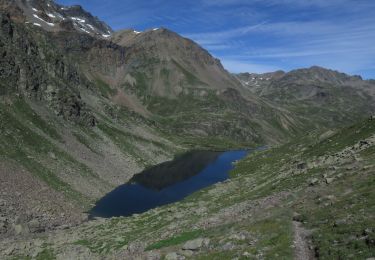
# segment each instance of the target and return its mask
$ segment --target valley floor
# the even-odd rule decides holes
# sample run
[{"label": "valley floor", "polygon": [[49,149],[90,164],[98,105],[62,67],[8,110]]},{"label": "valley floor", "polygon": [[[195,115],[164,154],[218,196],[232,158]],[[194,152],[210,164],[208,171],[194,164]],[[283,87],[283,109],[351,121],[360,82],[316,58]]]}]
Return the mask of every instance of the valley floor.
[{"label": "valley floor", "polygon": [[310,135],[283,146],[252,154],[237,164],[230,180],[201,191],[180,202],[154,209],[142,214],[130,217],[94,220],[73,228],[23,237],[5,239],[0,242],[1,259],[193,259],[365,259],[375,257],[375,199],[374,194],[375,174],[375,121],[367,121],[329,135]]}]

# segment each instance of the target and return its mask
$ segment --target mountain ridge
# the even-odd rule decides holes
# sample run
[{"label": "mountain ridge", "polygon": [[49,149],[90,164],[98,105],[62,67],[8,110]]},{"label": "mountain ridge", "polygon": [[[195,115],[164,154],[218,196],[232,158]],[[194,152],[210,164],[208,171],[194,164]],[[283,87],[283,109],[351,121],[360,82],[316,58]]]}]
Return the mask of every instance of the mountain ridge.
[{"label": "mountain ridge", "polygon": [[[353,76],[317,66],[314,66],[309,68],[293,70],[289,72],[280,72],[264,74],[241,74],[235,75],[241,80],[244,87],[246,87],[256,95],[264,98],[290,111],[294,111],[296,115],[307,119],[315,114],[321,118],[316,118],[316,122],[324,122],[332,127],[339,122],[349,121],[358,117],[365,115],[369,116],[373,114],[375,110],[374,103],[374,88],[375,86],[371,80],[364,80],[359,76],[355,75]],[[318,110],[322,111],[317,114]]]},{"label": "mountain ridge", "polygon": [[113,31],[110,26],[93,16],[79,5],[67,6],[60,5],[51,0],[34,0],[28,1],[20,0],[16,0],[15,3],[22,12],[25,17],[26,23],[29,23],[34,26],[40,27],[48,31],[55,32],[67,30],[74,30],[92,35],[96,37],[109,38]]}]

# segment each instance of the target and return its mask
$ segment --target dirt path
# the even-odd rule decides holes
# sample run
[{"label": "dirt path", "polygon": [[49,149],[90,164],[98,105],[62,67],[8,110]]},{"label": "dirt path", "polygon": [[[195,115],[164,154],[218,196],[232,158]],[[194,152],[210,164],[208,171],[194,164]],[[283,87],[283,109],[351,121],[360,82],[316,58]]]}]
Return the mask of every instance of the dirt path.
[{"label": "dirt path", "polygon": [[314,253],[310,250],[309,245],[307,239],[309,232],[302,227],[300,222],[293,221],[294,237],[294,247],[295,251],[294,258],[296,260],[312,260],[317,259],[314,257]]}]

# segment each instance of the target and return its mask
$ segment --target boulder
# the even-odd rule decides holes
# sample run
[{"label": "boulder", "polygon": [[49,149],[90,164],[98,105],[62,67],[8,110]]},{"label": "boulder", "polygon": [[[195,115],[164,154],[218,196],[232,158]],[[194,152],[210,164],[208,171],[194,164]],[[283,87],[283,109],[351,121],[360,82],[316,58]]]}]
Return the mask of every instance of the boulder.
[{"label": "boulder", "polygon": [[41,232],[43,231],[43,227],[42,229],[40,222],[36,219],[31,220],[28,224],[28,227],[31,233],[36,233]]},{"label": "boulder", "polygon": [[246,238],[247,237],[243,234],[234,234],[230,236],[229,239],[236,240],[245,240]]},{"label": "boulder", "polygon": [[221,247],[222,250],[226,251],[230,251],[236,248],[236,245],[235,244],[231,242],[228,242],[222,246]]},{"label": "boulder", "polygon": [[51,159],[56,160],[57,160],[57,158],[55,154],[56,153],[50,152],[48,153]]},{"label": "boulder", "polygon": [[304,216],[301,215],[297,213],[294,213],[293,216],[292,220],[298,222],[303,222],[304,220]]},{"label": "boulder", "polygon": [[198,239],[188,241],[183,245],[182,249],[185,250],[197,250],[203,246],[204,240],[203,238],[196,238]]},{"label": "boulder", "polygon": [[330,130],[326,132],[319,136],[319,138],[318,138],[320,142],[332,137],[335,133],[334,131]]},{"label": "boulder", "polygon": [[363,230],[363,235],[366,236],[371,234],[374,233],[374,229],[369,228],[365,228],[367,229]]},{"label": "boulder", "polygon": [[253,256],[252,254],[246,251],[241,255],[245,257],[245,258],[249,258]]},{"label": "boulder", "polygon": [[343,226],[341,225],[346,225],[347,223],[348,222],[344,219],[338,219],[340,220],[336,220],[333,225],[334,227]]},{"label": "boulder", "polygon": [[156,252],[152,251],[148,253],[147,256],[147,260],[160,260],[161,258],[161,256],[159,252]]},{"label": "boulder", "polygon": [[297,169],[302,170],[306,169],[307,167],[307,163],[303,162],[297,164]]},{"label": "boulder", "polygon": [[195,253],[191,250],[181,250],[180,254],[186,257],[190,257]]},{"label": "boulder", "polygon": [[166,260],[178,260],[179,258],[177,253],[175,252],[170,252],[172,253],[168,253],[165,257]]},{"label": "boulder", "polygon": [[28,233],[28,229],[24,227],[20,224],[14,224],[13,227],[15,234],[18,235],[25,233]]},{"label": "boulder", "polygon": [[36,259],[41,252],[43,252],[44,248],[40,246],[34,246],[31,251],[32,253],[30,254],[32,258],[32,259]]},{"label": "boulder", "polygon": [[310,180],[309,183],[310,186],[314,186],[318,184],[319,182],[320,181],[316,178],[314,178]]},{"label": "boulder", "polygon": [[4,254],[8,256],[12,254],[14,254],[12,253],[16,250],[15,249],[14,245],[10,245],[10,247],[8,247],[5,251],[4,249]]},{"label": "boulder", "polygon": [[4,222],[0,222],[0,233],[2,233],[6,232],[6,223]]},{"label": "boulder", "polygon": [[204,247],[208,247],[210,243],[210,239],[206,238],[203,240],[203,245]]}]

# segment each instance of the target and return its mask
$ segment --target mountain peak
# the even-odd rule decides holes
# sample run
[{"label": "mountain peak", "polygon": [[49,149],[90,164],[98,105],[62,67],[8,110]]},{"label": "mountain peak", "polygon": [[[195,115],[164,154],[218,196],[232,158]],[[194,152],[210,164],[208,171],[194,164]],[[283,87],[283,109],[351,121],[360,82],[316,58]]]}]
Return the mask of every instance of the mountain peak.
[{"label": "mountain peak", "polygon": [[293,70],[287,73],[282,79],[286,80],[290,79],[304,81],[306,82],[311,81],[320,82],[324,82],[332,84],[341,84],[348,81],[357,81],[363,79],[358,75],[353,76],[334,70],[318,66],[311,66],[313,67]]},{"label": "mountain peak", "polygon": [[[127,48],[127,59],[129,66],[129,73],[139,72],[141,67],[146,78],[158,78],[155,81],[150,83],[152,91],[162,96],[176,97],[183,91],[187,91],[193,87],[198,88],[221,90],[225,89],[229,87],[236,88],[240,85],[223,67],[219,60],[214,58],[209,52],[193,41],[184,37],[169,29],[163,28],[158,28],[150,29],[140,32],[130,29],[115,32],[111,38],[114,43]],[[173,87],[166,88],[166,84]],[[141,57],[140,53],[144,54]]]},{"label": "mountain peak", "polygon": [[73,5],[68,7],[66,7],[72,10],[83,11],[84,11],[83,7],[80,5]]},{"label": "mountain peak", "polygon": [[[109,38],[114,31],[107,24],[95,17],[90,13],[84,10],[82,6],[79,5],[67,6],[60,5],[51,0],[32,0],[26,1],[20,0],[16,0],[11,2],[21,11],[25,21],[25,23],[35,27],[39,27],[47,31],[54,32],[70,30],[74,30],[80,33],[88,34],[95,37],[104,38]],[[1,9],[6,9],[8,12],[10,8],[5,5],[0,5]]]}]

